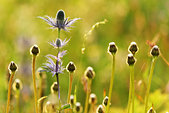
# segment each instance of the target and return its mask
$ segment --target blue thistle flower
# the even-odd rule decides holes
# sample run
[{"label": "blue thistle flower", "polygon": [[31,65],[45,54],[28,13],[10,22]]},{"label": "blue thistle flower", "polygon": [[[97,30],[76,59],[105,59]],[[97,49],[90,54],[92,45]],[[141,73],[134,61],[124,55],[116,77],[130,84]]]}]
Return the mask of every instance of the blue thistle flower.
[{"label": "blue thistle flower", "polygon": [[56,41],[49,42],[49,44],[53,46],[55,48],[62,48],[64,46],[68,43],[70,39],[66,40],[66,38],[63,42],[61,39],[57,38]]},{"label": "blue thistle flower", "polygon": [[58,29],[56,28],[61,29],[62,29],[66,31],[70,31],[66,28],[71,27],[73,27],[71,25],[76,21],[80,19],[81,18],[76,18],[69,20],[68,19],[70,18],[66,18],[65,20],[65,14],[63,10],[59,10],[57,13],[56,17],[54,18],[47,16],[47,15],[44,17],[39,16],[39,18],[43,19],[46,23],[47,21],[47,25],[48,23],[51,27],[52,25],[51,29]]}]

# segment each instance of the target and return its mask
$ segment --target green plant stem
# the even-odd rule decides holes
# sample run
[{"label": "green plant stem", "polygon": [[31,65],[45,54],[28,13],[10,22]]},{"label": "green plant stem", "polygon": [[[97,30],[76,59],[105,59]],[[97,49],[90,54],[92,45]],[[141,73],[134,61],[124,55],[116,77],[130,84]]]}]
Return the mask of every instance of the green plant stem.
[{"label": "green plant stem", "polygon": [[134,105],[135,93],[134,80],[134,65],[132,66],[130,66],[130,71],[131,77],[132,91],[132,95],[131,93],[132,97],[132,113],[134,113]]},{"label": "green plant stem", "polygon": [[112,65],[113,63],[112,68],[112,74],[110,83],[109,92],[109,97],[107,106],[106,111],[106,113],[109,113],[109,109],[110,105],[112,92],[113,86],[114,77],[115,65],[115,54],[113,54],[112,58],[113,56],[113,60]]},{"label": "green plant stem", "polygon": [[132,81],[131,77],[131,73],[130,76],[130,84],[129,95],[128,104],[127,113],[131,112],[130,111],[130,109],[132,101],[132,94],[131,96],[132,92],[132,84],[131,79]]},{"label": "green plant stem", "polygon": [[150,90],[152,77],[155,65],[156,59],[157,58],[153,58],[151,64],[150,72],[148,82],[148,86],[146,91],[145,100],[145,113],[147,113],[148,103],[149,94]]},{"label": "green plant stem", "polygon": [[85,104],[85,108],[84,113],[88,113],[88,109],[89,97],[91,90],[91,84],[92,80],[88,79],[87,87],[87,91]]},{"label": "green plant stem", "polygon": [[68,73],[70,74],[69,77],[69,87],[68,96],[67,103],[70,103],[70,98],[72,86],[73,76],[73,72],[70,72],[72,73]]},{"label": "green plant stem", "polygon": [[33,81],[34,91],[34,95],[35,107],[36,113],[38,113],[37,99],[37,94],[36,83],[35,70],[35,63],[36,57],[37,56],[33,55],[32,64],[32,75]]},{"label": "green plant stem", "polygon": [[8,88],[8,98],[7,102],[6,113],[9,113],[10,103],[11,90],[12,82],[15,72],[12,72],[10,78]]}]

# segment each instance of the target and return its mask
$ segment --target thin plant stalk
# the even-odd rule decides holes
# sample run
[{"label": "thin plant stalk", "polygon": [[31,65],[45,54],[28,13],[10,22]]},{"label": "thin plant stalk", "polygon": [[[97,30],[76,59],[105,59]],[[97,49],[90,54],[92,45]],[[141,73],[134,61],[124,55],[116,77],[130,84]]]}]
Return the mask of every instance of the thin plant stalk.
[{"label": "thin plant stalk", "polygon": [[152,77],[155,65],[156,59],[157,58],[153,58],[151,64],[150,72],[149,76],[148,85],[146,92],[145,99],[145,113],[147,113],[148,107],[148,101],[149,95],[151,84]]},{"label": "thin plant stalk", "polygon": [[12,72],[10,78],[8,88],[8,98],[7,102],[6,113],[9,113],[10,107],[10,100],[11,92],[12,82],[15,72]]},{"label": "thin plant stalk", "polygon": [[131,112],[130,111],[130,109],[132,101],[132,84],[131,79],[132,81],[131,76],[130,74],[130,83],[129,96],[128,104],[127,113]]},{"label": "thin plant stalk", "polygon": [[70,98],[72,86],[73,76],[73,72],[68,73],[70,74],[69,77],[69,87],[68,96],[67,103],[70,103]]},{"label": "thin plant stalk", "polygon": [[89,97],[91,90],[91,84],[92,80],[88,79],[87,87],[87,91],[85,103],[85,108],[84,113],[88,113],[88,109]]},{"label": "thin plant stalk", "polygon": [[[39,88],[39,97],[40,99],[43,95],[42,94],[43,90],[42,92],[43,88],[42,90],[43,80],[43,79],[44,78],[40,77]],[[39,106],[38,104],[39,109],[39,113],[43,113],[42,112],[43,107],[42,102]]]},{"label": "thin plant stalk", "polygon": [[36,57],[37,56],[33,55],[32,64],[32,75],[33,79],[34,93],[35,107],[36,113],[38,113],[38,109],[37,100],[37,94],[36,83],[35,70],[35,63]]},{"label": "thin plant stalk", "polygon": [[135,94],[133,93],[135,93],[134,80],[134,65],[132,65],[131,67],[130,65],[130,69],[131,83],[132,87],[131,88],[132,92],[131,96],[132,100],[132,113],[134,113],[134,104]]},{"label": "thin plant stalk", "polygon": [[16,93],[16,97],[17,105],[16,104],[17,108],[15,109],[17,109],[17,113],[20,113],[19,101],[20,97],[20,91],[19,89]]},{"label": "thin plant stalk", "polygon": [[111,98],[113,86],[114,77],[115,65],[115,54],[112,55],[113,59],[112,65],[113,63],[112,68],[112,74],[110,83],[109,92],[109,97],[107,106],[106,111],[106,113],[109,113],[109,110]]}]

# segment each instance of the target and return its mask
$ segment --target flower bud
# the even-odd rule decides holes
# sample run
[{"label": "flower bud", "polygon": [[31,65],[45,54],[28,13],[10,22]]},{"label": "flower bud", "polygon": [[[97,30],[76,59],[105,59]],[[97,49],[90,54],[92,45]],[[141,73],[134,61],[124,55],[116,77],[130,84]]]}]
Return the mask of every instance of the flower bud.
[{"label": "flower bud", "polygon": [[85,76],[89,79],[93,79],[95,76],[95,72],[94,72],[92,67],[88,67],[85,72]]},{"label": "flower bud", "polygon": [[46,113],[52,113],[56,112],[56,105],[52,103],[49,101],[47,101],[44,108],[45,112]]},{"label": "flower bud", "polygon": [[134,56],[135,54],[138,50],[138,47],[136,43],[135,42],[131,42],[131,43],[128,49],[130,53],[131,52]]},{"label": "flower bud", "polygon": [[104,113],[104,109],[102,105],[99,105],[96,111],[96,113]]},{"label": "flower bud", "polygon": [[95,94],[93,93],[90,94],[89,103],[92,104],[96,104],[97,102],[97,98]]},{"label": "flower bud", "polygon": [[61,47],[61,43],[62,43],[61,39],[57,38],[56,42],[56,46],[59,47]]},{"label": "flower bud", "polygon": [[74,105],[74,96],[72,94],[70,97],[70,101],[71,105]]},{"label": "flower bud", "polygon": [[38,79],[46,77],[44,76],[45,74],[44,75],[45,70],[41,68],[38,68],[37,73],[37,77]]},{"label": "flower bud", "polygon": [[20,79],[15,79],[15,80],[12,86],[14,91],[21,90],[22,88],[22,81],[21,83]]},{"label": "flower bud", "polygon": [[64,11],[63,10],[59,10],[57,13],[57,20],[61,20],[64,21],[65,15]]},{"label": "flower bud", "polygon": [[12,60],[8,67],[9,71],[14,72],[17,70],[17,66]]},{"label": "flower bud", "polygon": [[114,42],[111,42],[109,43],[108,52],[113,55],[118,51],[116,50],[118,49]]},{"label": "flower bud", "polygon": [[73,62],[69,62],[69,64],[67,66],[67,71],[70,72],[74,72],[76,68]]},{"label": "flower bud", "polygon": [[153,57],[158,57],[160,53],[159,49],[157,45],[153,46],[154,47],[150,50],[152,51],[150,52]]},{"label": "flower bud", "polygon": [[134,54],[128,54],[127,62],[129,66],[134,65],[135,61],[135,59],[133,55]]},{"label": "flower bud", "polygon": [[103,100],[103,105],[106,106],[107,106],[108,102],[109,97],[108,99],[107,95]]},{"label": "flower bud", "polygon": [[153,108],[152,106],[147,112],[148,113],[156,113],[156,112]]},{"label": "flower bud", "polygon": [[81,112],[82,110],[80,102],[76,102],[75,111],[77,112]]},{"label": "flower bud", "polygon": [[51,87],[51,93],[57,93],[58,91],[58,86],[57,82],[54,82]]},{"label": "flower bud", "polygon": [[30,52],[31,54],[36,56],[37,55],[38,55],[40,51],[37,45],[35,45],[31,47]]}]

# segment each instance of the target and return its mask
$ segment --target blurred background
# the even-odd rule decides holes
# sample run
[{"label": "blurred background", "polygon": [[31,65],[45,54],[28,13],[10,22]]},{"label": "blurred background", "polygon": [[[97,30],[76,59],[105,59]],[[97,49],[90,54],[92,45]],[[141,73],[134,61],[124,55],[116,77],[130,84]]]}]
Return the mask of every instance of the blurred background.
[{"label": "blurred background", "polygon": [[[40,48],[40,54],[37,59],[36,65],[36,69],[42,66],[48,60],[44,57],[48,54],[52,54],[56,55],[56,51],[48,42],[57,39],[57,31],[49,29],[49,26],[42,20],[36,17],[47,15],[53,17],[55,17],[58,10],[62,9],[66,12],[66,17],[75,18],[82,18],[72,25],[74,26],[70,32],[61,31],[61,39],[71,38],[69,43],[65,48],[67,52],[63,59],[63,65],[66,66],[69,61],[73,61],[77,68],[74,77],[72,92],[73,93],[76,85],[77,89],[77,99],[84,107],[85,93],[83,89],[82,78],[85,70],[88,66],[92,66],[96,74],[92,84],[92,93],[97,94],[97,105],[101,104],[104,97],[104,89],[108,96],[109,82],[111,75],[112,57],[107,52],[108,44],[113,41],[118,45],[118,51],[116,57],[116,64],[112,103],[112,112],[115,111],[120,113],[124,113],[128,102],[129,76],[129,68],[126,62],[129,44],[134,41],[139,45],[139,51],[136,55],[137,62],[135,66],[136,104],[136,109],[137,113],[141,113],[144,107],[143,101],[148,77],[151,60],[151,56],[149,54],[151,44],[156,44],[160,47],[161,55],[157,60],[152,81],[150,100],[150,104],[153,104],[158,113],[166,113],[167,109],[169,112],[169,64],[165,62],[164,58],[169,61],[169,0],[109,0],[40,0],[0,0],[0,49],[0,108],[1,112],[4,112],[7,98],[7,91],[8,65],[11,61],[15,61],[18,65],[18,71],[16,74],[15,78],[19,78],[23,83],[22,95],[20,100],[23,106],[21,107],[23,113],[33,113],[34,108],[33,99],[33,90],[31,70],[31,56],[29,50],[32,45],[37,44]],[[66,103],[68,88],[69,73],[65,70],[63,74],[60,75],[60,83],[62,103]],[[45,86],[45,91],[44,95],[49,95],[50,91],[50,85],[57,79],[49,73],[46,73]],[[93,30],[84,43],[84,36],[96,22],[104,21],[106,19],[108,21],[104,24],[100,25]],[[13,96],[12,101],[12,109],[15,109],[15,99]],[[85,46],[85,54],[80,53],[83,47],[83,43]]]}]

